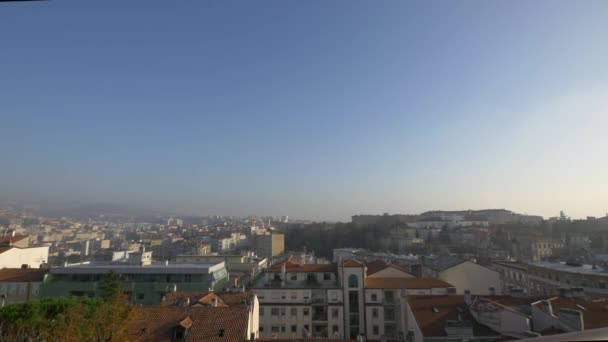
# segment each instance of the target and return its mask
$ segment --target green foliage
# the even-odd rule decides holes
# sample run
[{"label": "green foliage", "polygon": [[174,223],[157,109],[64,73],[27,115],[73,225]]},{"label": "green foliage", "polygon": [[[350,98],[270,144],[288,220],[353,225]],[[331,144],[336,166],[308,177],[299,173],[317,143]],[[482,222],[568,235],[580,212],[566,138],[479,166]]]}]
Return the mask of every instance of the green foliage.
[{"label": "green foliage", "polygon": [[99,283],[99,289],[101,293],[101,298],[107,301],[113,301],[119,299],[122,293],[121,282],[120,278],[118,274],[114,272],[109,272],[103,276]]},{"label": "green foliage", "polygon": [[100,298],[76,297],[60,297],[58,298],[47,298],[26,303],[10,305],[0,309],[0,341],[22,341],[27,340],[52,341],[128,341],[127,329],[132,313],[131,309],[126,303],[105,301]]}]

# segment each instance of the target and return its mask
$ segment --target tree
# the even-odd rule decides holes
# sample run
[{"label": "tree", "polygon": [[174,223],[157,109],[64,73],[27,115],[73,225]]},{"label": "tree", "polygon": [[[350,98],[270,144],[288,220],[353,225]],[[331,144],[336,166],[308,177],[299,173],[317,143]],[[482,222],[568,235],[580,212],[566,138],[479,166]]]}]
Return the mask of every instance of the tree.
[{"label": "tree", "polygon": [[111,271],[102,277],[99,283],[99,289],[101,293],[101,298],[107,301],[114,301],[119,299],[122,295],[122,287],[120,277],[117,273]]}]

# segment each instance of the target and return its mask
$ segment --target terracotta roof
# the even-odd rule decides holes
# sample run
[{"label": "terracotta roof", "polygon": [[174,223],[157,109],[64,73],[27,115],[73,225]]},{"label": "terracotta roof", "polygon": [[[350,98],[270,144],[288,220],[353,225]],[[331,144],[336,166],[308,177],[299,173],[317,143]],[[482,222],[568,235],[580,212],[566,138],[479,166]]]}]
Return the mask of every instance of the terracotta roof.
[{"label": "terracotta roof", "polygon": [[0,244],[12,244],[14,243],[22,240],[28,238],[28,236],[26,235],[16,235],[14,236],[0,236]]},{"label": "terracotta roof", "polygon": [[167,342],[172,341],[174,329],[180,325],[184,327],[190,325],[185,341],[243,341],[247,339],[248,315],[248,308],[243,306],[225,307],[181,307],[168,306],[164,307],[136,307],[133,321],[129,324],[129,334],[142,341]]},{"label": "terracotta roof", "polygon": [[365,265],[361,262],[355,259],[348,259],[350,260],[346,260],[342,263],[342,267],[364,267]]},{"label": "terracotta roof", "polygon": [[220,292],[198,291],[179,291],[177,292],[170,292],[165,295],[165,299],[161,304],[161,306],[180,306],[182,307],[187,306],[187,299],[190,299],[190,305],[194,305],[198,303],[208,306],[212,306],[214,298],[218,299],[218,307],[224,307],[243,304],[243,300],[251,300],[254,295],[252,292]]},{"label": "terracotta roof", "polygon": [[464,296],[460,295],[453,295],[449,296],[408,296],[408,302],[418,325],[424,337],[447,336],[445,329],[447,321],[457,321],[459,317],[463,320],[472,322],[473,334],[476,336],[499,336],[501,335],[480,324],[465,310]]},{"label": "terracotta roof", "polygon": [[452,287],[454,286],[441,280],[433,278],[417,278],[414,277],[410,278],[365,278],[365,288],[376,289],[422,289],[439,288]]},{"label": "terracotta roof", "polygon": [[387,268],[391,267],[399,270],[406,273],[409,273],[409,271],[402,267],[398,265],[387,263],[385,261],[381,260],[377,260],[370,262],[366,263],[367,271],[367,276],[369,276],[379,272]]},{"label": "terracotta roof", "polygon": [[7,282],[41,282],[44,280],[44,276],[50,271],[47,269],[31,269],[9,268],[0,269],[0,281]]}]

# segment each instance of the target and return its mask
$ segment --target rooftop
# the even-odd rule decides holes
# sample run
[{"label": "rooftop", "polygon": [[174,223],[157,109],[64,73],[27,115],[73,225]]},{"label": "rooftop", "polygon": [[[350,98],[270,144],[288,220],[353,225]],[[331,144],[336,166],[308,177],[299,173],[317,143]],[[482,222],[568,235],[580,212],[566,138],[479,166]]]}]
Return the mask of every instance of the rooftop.
[{"label": "rooftop", "polygon": [[129,326],[129,334],[144,341],[172,341],[174,330],[177,326],[189,326],[187,341],[243,341],[247,339],[248,315],[248,308],[243,306],[219,307],[187,307],[166,306],[162,307],[135,307],[135,318]]},{"label": "rooftop", "polygon": [[420,289],[443,288],[453,287],[453,285],[438,279],[432,278],[418,278],[413,277],[409,278],[365,278],[365,288],[372,289]]},{"label": "rooftop", "polygon": [[107,273],[111,271],[118,273],[141,274],[160,274],[165,273],[176,274],[209,273],[224,268],[224,261],[217,263],[154,263],[150,265],[138,266],[140,265],[130,265],[127,263],[89,263],[75,264],[62,267],[52,268],[50,271],[51,274],[94,274]]},{"label": "rooftop", "polygon": [[585,264],[581,266],[574,266],[568,265],[564,262],[535,261],[537,262],[527,262],[528,265],[559,271],[573,273],[591,275],[608,276],[608,271],[607,271],[601,267],[594,269],[592,265]]},{"label": "rooftop", "polygon": [[44,276],[50,271],[47,269],[32,269],[10,268],[6,268],[4,269],[0,269],[0,281],[5,282],[41,282],[44,280]]}]

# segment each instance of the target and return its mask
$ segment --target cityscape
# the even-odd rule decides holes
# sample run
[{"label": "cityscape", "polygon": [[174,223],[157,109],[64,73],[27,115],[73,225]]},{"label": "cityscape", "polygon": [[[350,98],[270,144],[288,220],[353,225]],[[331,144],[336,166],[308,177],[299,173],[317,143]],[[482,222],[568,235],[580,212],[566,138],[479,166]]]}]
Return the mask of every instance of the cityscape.
[{"label": "cityscape", "polygon": [[[195,217],[155,216],[140,218],[101,213],[88,217],[54,217],[37,215],[30,205],[6,201],[0,210],[0,290],[3,308],[45,299],[75,297],[103,297],[105,276],[116,274],[125,301],[139,314],[127,321],[127,339],[160,340],[183,340],[189,334],[196,340],[313,339],[384,341],[474,340],[495,341],[538,338],[608,328],[608,216],[573,220],[563,212],[549,218],[515,213],[505,209],[453,211],[430,211],[419,214],[353,215],[350,223],[291,222],[287,215],[279,217]],[[353,234],[364,236],[365,240],[350,238]]]},{"label": "cityscape", "polygon": [[0,342],[504,342],[608,341],[608,0],[443,0],[152,0],[56,1],[0,0]]}]

